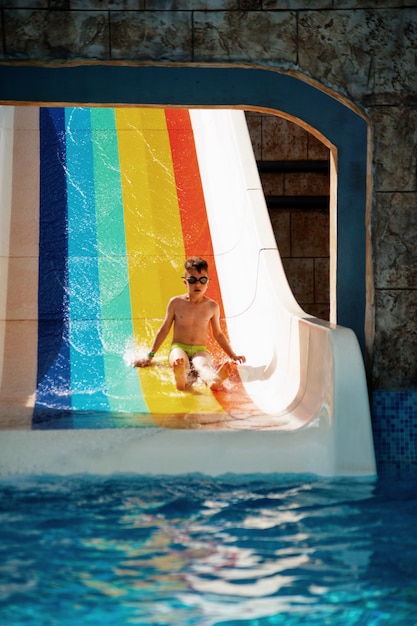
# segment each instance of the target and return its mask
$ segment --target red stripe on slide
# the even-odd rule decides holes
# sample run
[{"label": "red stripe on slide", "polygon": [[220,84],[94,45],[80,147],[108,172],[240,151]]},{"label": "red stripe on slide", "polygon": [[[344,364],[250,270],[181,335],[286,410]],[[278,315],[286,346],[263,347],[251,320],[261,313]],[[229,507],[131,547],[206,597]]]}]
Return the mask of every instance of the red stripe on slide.
[{"label": "red stripe on slide", "polygon": [[[219,303],[222,322],[222,329],[227,337],[227,331],[221,293],[216,266],[200,173],[193,132],[190,116],[188,110],[180,109],[166,109],[165,113],[170,141],[174,172],[175,176],[185,251],[187,257],[194,256],[200,256],[208,260],[210,268],[210,286],[208,295]],[[234,390],[225,392],[221,391],[214,392],[217,400],[229,414],[260,414],[259,410],[247,395],[236,369],[231,378]],[[216,360],[222,359],[223,352],[215,341],[210,338],[208,347]]]}]

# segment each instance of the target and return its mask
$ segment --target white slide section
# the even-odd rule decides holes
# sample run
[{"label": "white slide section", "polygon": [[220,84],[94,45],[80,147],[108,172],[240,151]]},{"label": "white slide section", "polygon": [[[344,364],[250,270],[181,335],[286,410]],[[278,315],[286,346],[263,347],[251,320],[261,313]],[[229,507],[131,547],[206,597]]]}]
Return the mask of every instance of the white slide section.
[{"label": "white slide section", "polygon": [[[360,349],[353,331],[321,321],[305,313],[296,302],[288,285],[272,229],[243,111],[193,110],[191,116],[220,284],[231,343],[239,354],[246,354],[248,365],[239,367],[242,380],[249,395],[265,414],[276,418],[275,428],[295,432],[283,445],[293,447],[293,454],[297,456],[296,431],[302,428],[301,439],[311,435],[312,450],[317,446],[327,456],[330,473],[358,472],[374,473],[375,464],[366,378]],[[303,458],[299,458],[299,468],[303,469]]]}]

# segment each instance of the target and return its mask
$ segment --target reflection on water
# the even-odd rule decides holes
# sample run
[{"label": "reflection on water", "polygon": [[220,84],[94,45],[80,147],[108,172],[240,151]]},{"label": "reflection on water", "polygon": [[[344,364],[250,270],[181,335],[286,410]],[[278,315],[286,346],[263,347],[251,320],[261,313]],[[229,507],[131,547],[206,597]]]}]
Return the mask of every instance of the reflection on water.
[{"label": "reflection on water", "polygon": [[311,477],[289,476],[243,479],[212,479],[190,476],[175,479],[167,478],[120,477],[108,480],[88,478],[3,479],[0,485],[1,500],[0,595],[0,622],[6,624],[139,624],[180,625],[251,624],[415,624],[417,619],[417,593],[415,585],[417,546],[414,530],[417,508],[414,485],[393,486],[389,481],[320,480]]}]

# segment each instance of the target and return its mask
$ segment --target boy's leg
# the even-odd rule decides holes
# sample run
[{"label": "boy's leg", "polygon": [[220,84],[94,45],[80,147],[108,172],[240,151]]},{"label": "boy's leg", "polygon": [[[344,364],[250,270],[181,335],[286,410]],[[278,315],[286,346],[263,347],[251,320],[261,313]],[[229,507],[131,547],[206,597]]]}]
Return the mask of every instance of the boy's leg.
[{"label": "boy's leg", "polygon": [[232,362],[225,362],[216,372],[213,366],[209,352],[200,352],[193,356],[193,366],[204,383],[210,388],[214,390],[218,389],[222,383],[231,373],[233,366]]},{"label": "boy's leg", "polygon": [[233,373],[234,369],[234,364],[232,361],[228,361],[223,363],[220,368],[216,372],[216,378],[210,387],[213,390],[217,390],[221,388],[223,382]]},{"label": "boy's leg", "polygon": [[188,377],[190,370],[190,362],[188,356],[185,351],[178,347],[174,347],[171,351],[169,355],[169,362],[174,371],[174,375],[177,389],[183,391],[185,390],[187,385]]}]

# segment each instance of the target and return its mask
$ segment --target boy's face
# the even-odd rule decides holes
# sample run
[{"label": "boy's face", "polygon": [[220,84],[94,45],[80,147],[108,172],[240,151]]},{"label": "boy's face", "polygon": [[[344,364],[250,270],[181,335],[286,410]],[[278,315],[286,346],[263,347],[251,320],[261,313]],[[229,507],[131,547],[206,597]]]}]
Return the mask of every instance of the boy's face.
[{"label": "boy's face", "polygon": [[[186,284],[189,294],[203,294],[207,291],[209,281],[208,276],[208,272],[204,269],[200,272],[195,268],[193,267],[185,271],[185,278],[184,283]],[[188,279],[192,279],[190,283]],[[203,282],[200,281],[202,278]]]}]

